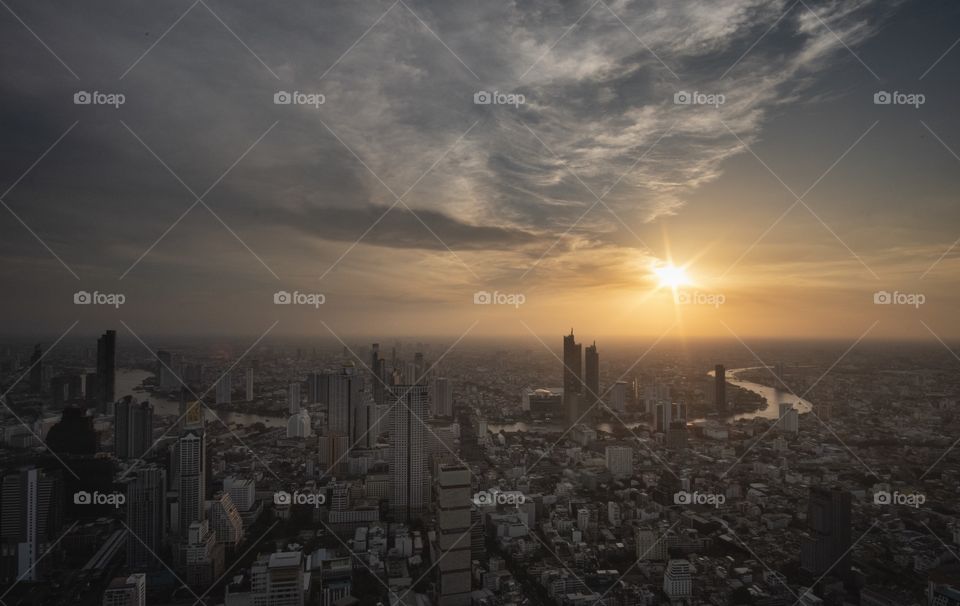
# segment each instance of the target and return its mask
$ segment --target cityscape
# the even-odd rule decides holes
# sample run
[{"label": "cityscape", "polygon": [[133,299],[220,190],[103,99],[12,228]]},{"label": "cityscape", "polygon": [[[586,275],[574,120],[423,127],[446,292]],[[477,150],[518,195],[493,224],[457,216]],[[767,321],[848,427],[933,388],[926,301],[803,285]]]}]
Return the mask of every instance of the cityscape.
[{"label": "cityscape", "polygon": [[960,606],[960,189],[960,6],[947,0],[528,0],[511,2],[179,0],[167,3],[40,3],[0,0],[0,133],[0,518],[0,606]]}]

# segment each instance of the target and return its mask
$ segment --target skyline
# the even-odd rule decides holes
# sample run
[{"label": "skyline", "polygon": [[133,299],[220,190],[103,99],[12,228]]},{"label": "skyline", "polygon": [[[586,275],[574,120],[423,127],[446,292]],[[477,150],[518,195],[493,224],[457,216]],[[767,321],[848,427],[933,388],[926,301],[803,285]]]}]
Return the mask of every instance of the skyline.
[{"label": "skyline", "polygon": [[[958,166],[954,31],[960,9],[945,2],[862,2],[855,5],[741,0],[718,12],[692,2],[647,5],[625,2],[453,7],[423,2],[261,8],[252,4],[186,3],[131,12],[101,3],[79,10],[10,3],[0,19],[1,46],[23,58],[0,75],[9,137],[2,147],[0,245],[5,262],[0,278],[31,296],[6,298],[2,304],[8,336],[60,335],[76,319],[78,335],[108,327],[149,335],[259,335],[277,321],[272,336],[355,337],[403,335],[456,338],[473,324],[491,338],[554,334],[574,323],[584,335],[651,338],[677,323],[678,338],[764,338],[958,340],[956,243]],[[672,263],[686,268],[691,282],[679,294],[723,296],[722,305],[676,304],[677,292],[660,286],[656,270]],[[73,305],[77,291],[123,294],[121,307]],[[272,297],[281,291],[324,295],[322,306],[277,306]],[[125,95],[120,107],[73,103],[79,91]],[[876,292],[923,294],[921,306],[873,304]],[[880,91],[925,95],[922,106],[873,103]],[[478,291],[524,296],[521,305],[474,305]],[[273,103],[281,91],[324,95],[318,106]],[[524,96],[517,106],[474,102],[481,91]],[[716,106],[677,103],[676,94],[724,95]]]}]

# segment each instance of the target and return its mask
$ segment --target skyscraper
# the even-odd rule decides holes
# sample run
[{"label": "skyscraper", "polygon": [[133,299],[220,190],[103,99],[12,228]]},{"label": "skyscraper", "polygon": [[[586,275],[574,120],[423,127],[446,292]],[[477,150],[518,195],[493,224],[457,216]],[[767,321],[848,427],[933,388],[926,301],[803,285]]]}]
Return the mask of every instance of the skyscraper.
[{"label": "skyscraper", "polygon": [[299,381],[295,382],[291,382],[288,386],[288,392],[287,396],[288,406],[288,411],[292,416],[300,412],[301,402],[301,385]]},{"label": "skyscraper", "polygon": [[623,413],[627,410],[625,409],[626,399],[627,383],[623,381],[617,381],[612,387],[610,393],[610,408],[617,413]]},{"label": "skyscraper", "polygon": [[230,404],[232,396],[232,377],[230,372],[228,371],[219,378],[216,385],[216,404]]},{"label": "skyscraper", "polygon": [[370,370],[374,401],[378,405],[383,404],[386,380],[385,371],[385,362],[380,355],[380,347],[379,343],[373,343],[371,350],[371,363]]},{"label": "skyscraper", "polygon": [[120,459],[141,457],[151,446],[152,442],[153,420],[153,406],[148,400],[137,404],[132,396],[127,396],[117,403],[114,410],[114,426],[115,456]]},{"label": "skyscraper", "polygon": [[62,481],[59,476],[49,474],[36,468],[28,468],[4,477],[0,489],[0,555],[0,582],[11,583],[20,580],[29,582],[42,580],[45,572],[41,559],[59,535],[62,519]]},{"label": "skyscraper", "polygon": [[394,404],[390,434],[393,458],[390,468],[391,478],[391,497],[390,508],[395,514],[397,520],[408,520],[417,516],[422,512],[426,504],[426,489],[424,485],[426,468],[426,456],[425,421],[428,411],[428,394],[426,385],[415,385],[407,386],[399,385],[391,388],[386,395]]},{"label": "skyscraper", "polygon": [[43,383],[42,379],[43,373],[43,366],[42,359],[43,353],[41,344],[36,344],[30,359],[30,366],[29,385],[31,393],[40,393],[43,388]]},{"label": "skyscraper", "polygon": [[572,328],[570,334],[563,337],[563,378],[564,404],[567,411],[569,424],[573,425],[577,422],[581,414],[580,406],[580,396],[582,392],[582,345],[575,340]]},{"label": "skyscraper", "polygon": [[116,339],[116,331],[108,330],[97,340],[97,369],[95,402],[101,412],[108,412],[108,406],[114,402],[115,398]]},{"label": "skyscraper", "polygon": [[127,566],[134,570],[144,570],[158,568],[163,564],[156,557],[163,552],[163,546],[166,534],[166,470],[156,466],[143,466],[131,473],[126,483],[126,523],[130,530],[127,536]]},{"label": "skyscraper", "polygon": [[355,366],[351,363],[347,363],[342,368],[339,374],[330,376],[330,400],[328,408],[328,418],[329,432],[350,437],[357,435],[354,425],[358,408],[364,404],[363,379],[356,372]]},{"label": "skyscraper", "polygon": [[198,402],[193,402],[187,412],[181,432],[177,439],[176,448],[179,493],[178,497],[179,507],[178,524],[181,535],[186,535],[191,523],[205,520],[206,452],[206,447],[202,405]]},{"label": "skyscraper", "polygon": [[600,390],[599,375],[599,356],[596,344],[595,342],[586,348],[585,353],[585,379],[587,400],[585,404],[584,410],[589,410],[592,406],[594,413],[598,412],[595,407],[601,405],[596,403],[598,402],[601,394]]},{"label": "skyscraper", "polygon": [[158,360],[156,372],[158,379],[158,384],[161,389],[168,389],[175,388],[179,382],[174,373],[173,358],[171,353],[160,349],[157,353],[157,360]]},{"label": "skyscraper", "polygon": [[439,606],[465,606],[470,604],[471,578],[471,471],[463,465],[440,465],[437,481],[437,517],[436,538],[432,546],[431,560],[437,563],[439,593],[438,600]]},{"label": "skyscraper", "polygon": [[717,364],[715,367],[715,388],[714,397],[716,410],[722,413],[726,411],[727,407],[726,385],[725,368],[723,364]]},{"label": "skyscraper", "polygon": [[444,417],[453,417],[453,385],[449,379],[442,377],[435,377],[431,383],[431,409],[433,416]]},{"label": "skyscraper", "polygon": [[255,396],[254,389],[254,370],[251,366],[245,369],[245,400],[249,402],[253,401]]},{"label": "skyscraper", "polygon": [[851,493],[837,488],[810,487],[807,520],[807,531],[801,542],[801,568],[814,575],[821,575],[829,570],[838,577],[845,578],[850,568],[851,527]]}]

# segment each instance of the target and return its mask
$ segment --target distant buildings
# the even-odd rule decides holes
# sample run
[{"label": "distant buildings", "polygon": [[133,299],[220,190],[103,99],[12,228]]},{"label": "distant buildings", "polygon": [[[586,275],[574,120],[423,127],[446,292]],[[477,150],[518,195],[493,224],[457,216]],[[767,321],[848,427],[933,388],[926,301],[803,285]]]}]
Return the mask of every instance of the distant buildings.
[{"label": "distant buildings", "polygon": [[586,348],[584,364],[586,393],[587,398],[584,404],[584,411],[588,410],[592,410],[596,413],[595,407],[597,406],[601,395],[600,389],[599,368],[599,355],[596,344],[595,342]]},{"label": "distant buildings", "polygon": [[717,412],[724,413],[727,409],[726,380],[725,368],[723,364],[718,364],[715,366],[714,389],[714,401]]},{"label": "distant buildings", "polygon": [[821,575],[831,569],[834,575],[843,578],[849,572],[852,522],[851,515],[851,494],[847,491],[817,487],[810,488],[807,518],[807,531],[801,542],[801,567],[812,575]]},{"label": "distant buildings", "polygon": [[580,405],[580,397],[582,393],[583,380],[582,359],[582,345],[576,342],[572,328],[570,334],[563,337],[563,390],[564,404],[567,414],[568,424],[572,426],[578,423],[581,415]]},{"label": "distant buildings", "polygon": [[115,404],[114,413],[114,434],[115,454],[119,459],[138,458],[145,454],[152,444],[153,420],[153,405],[148,401],[137,403],[132,396],[127,396]]},{"label": "distant buildings", "polygon": [[453,384],[449,379],[442,377],[437,377],[432,380],[431,385],[431,409],[433,416],[449,418],[453,418]]},{"label": "distant buildings", "polygon": [[232,379],[231,372],[227,371],[217,381],[215,393],[215,400],[216,404],[230,404],[232,397]]},{"label": "distant buildings", "polygon": [[626,413],[626,401],[627,383],[624,381],[617,381],[610,389],[610,409],[617,413]]},{"label": "distant buildings", "polygon": [[245,400],[249,402],[253,401],[255,399],[254,382],[254,370],[251,366],[245,369]]}]

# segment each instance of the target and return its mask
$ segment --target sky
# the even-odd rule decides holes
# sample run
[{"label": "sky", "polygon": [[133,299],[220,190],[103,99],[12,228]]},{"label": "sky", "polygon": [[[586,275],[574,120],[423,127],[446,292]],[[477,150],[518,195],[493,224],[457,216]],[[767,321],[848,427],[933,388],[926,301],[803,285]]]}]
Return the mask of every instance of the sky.
[{"label": "sky", "polygon": [[[213,0],[51,3],[4,0],[0,9],[0,125],[0,239],[3,334],[60,334],[70,326],[83,335],[125,325],[140,335],[324,335],[538,335],[552,339],[572,327],[590,336],[958,339],[960,120],[957,115],[960,5],[945,1],[695,1],[691,0],[263,2]],[[76,304],[76,293],[120,294],[107,304]],[[661,271],[672,264],[685,272],[671,288]],[[297,93],[293,104],[276,103],[278,93]],[[876,103],[884,91],[894,102]]]}]

